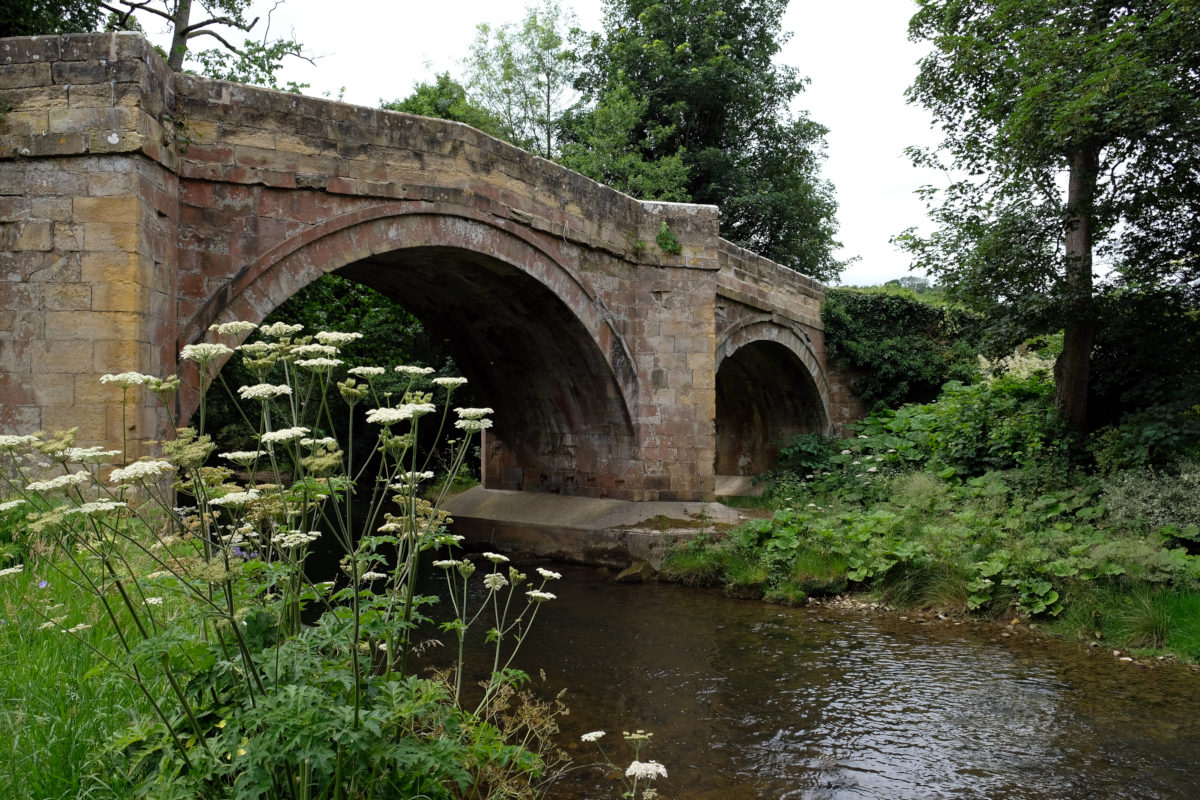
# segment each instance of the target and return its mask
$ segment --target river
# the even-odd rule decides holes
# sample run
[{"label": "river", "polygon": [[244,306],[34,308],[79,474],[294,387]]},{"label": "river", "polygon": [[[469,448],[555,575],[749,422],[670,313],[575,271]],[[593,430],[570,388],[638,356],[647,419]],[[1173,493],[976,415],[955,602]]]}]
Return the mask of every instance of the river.
[{"label": "river", "polygon": [[[644,728],[654,736],[641,758],[661,761],[670,775],[658,783],[662,798],[697,800],[768,798],[817,800],[951,798],[1054,800],[1129,798],[1194,800],[1200,796],[1200,675],[1176,664],[1145,666],[1118,661],[1111,652],[1004,630],[994,623],[926,620],[911,616],[829,608],[789,608],[727,598],[720,593],[661,584],[620,585],[593,569],[554,566],[564,576],[551,587],[559,599],[541,605],[535,630],[519,657],[519,665],[533,673],[542,668],[552,689],[567,688],[571,714],[561,720],[564,738],[577,765],[596,761],[596,746],[578,742],[581,732],[608,730],[601,743],[619,766],[631,759],[620,732]],[[577,800],[619,797],[619,783],[598,766],[576,769],[555,785],[549,797]]]}]

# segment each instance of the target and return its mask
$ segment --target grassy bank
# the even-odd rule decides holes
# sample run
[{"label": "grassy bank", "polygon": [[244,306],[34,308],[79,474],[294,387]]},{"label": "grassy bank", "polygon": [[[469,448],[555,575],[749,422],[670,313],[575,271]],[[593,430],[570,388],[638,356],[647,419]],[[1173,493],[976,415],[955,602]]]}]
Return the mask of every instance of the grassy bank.
[{"label": "grassy bank", "polygon": [[1179,472],[1126,471],[1102,478],[1073,475],[1074,481],[1055,489],[1039,488],[1027,470],[990,471],[976,477],[960,478],[953,469],[912,469],[868,437],[845,441],[826,472],[777,475],[766,501],[776,507],[772,517],[750,521],[727,535],[700,538],[672,555],[663,566],[666,576],[687,584],[724,586],[729,595],[793,604],[846,592],[868,592],[890,606],[1032,621],[1069,639],[1098,642],[1141,655],[1173,654],[1186,661],[1200,661],[1200,540],[1195,525],[1184,524],[1195,512],[1200,465],[1188,461]]}]

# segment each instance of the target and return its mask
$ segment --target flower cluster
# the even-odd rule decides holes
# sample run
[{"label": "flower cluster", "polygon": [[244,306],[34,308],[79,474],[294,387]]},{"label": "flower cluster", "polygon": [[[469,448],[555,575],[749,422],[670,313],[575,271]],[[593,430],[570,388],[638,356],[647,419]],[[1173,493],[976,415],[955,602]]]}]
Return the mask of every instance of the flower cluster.
[{"label": "flower cluster", "polygon": [[125,467],[113,470],[109,477],[110,483],[117,484],[141,481],[172,473],[176,467],[170,462],[158,460],[148,460],[136,462]]}]

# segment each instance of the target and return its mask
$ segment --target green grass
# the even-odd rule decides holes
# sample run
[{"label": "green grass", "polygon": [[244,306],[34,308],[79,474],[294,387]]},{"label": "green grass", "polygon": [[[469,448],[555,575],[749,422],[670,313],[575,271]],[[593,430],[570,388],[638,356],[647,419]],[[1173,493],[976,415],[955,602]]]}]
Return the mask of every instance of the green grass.
[{"label": "green grass", "polygon": [[[109,770],[103,762],[116,732],[126,727],[146,703],[137,688],[104,667],[87,645],[115,656],[116,648],[88,595],[78,590],[63,575],[34,570],[0,579],[0,739],[0,795],[9,800],[95,796],[100,782]],[[93,627],[82,632],[80,642],[57,626],[44,630],[34,608],[41,609],[55,618],[65,616],[62,626],[90,623]]]}]

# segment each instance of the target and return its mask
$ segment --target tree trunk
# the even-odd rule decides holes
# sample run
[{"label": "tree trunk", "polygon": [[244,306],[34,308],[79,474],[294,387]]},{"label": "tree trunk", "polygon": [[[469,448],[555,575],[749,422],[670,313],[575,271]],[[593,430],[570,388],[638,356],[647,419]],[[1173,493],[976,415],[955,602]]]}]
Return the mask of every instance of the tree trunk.
[{"label": "tree trunk", "polygon": [[175,72],[181,71],[187,50],[188,34],[188,27],[190,23],[190,11],[192,4],[192,0],[178,0],[172,25],[173,29],[173,35],[167,62],[169,68]]},{"label": "tree trunk", "polygon": [[1071,153],[1065,231],[1066,266],[1064,280],[1065,302],[1063,351],[1055,363],[1056,405],[1075,434],[1081,437],[1087,432],[1087,407],[1090,359],[1095,333],[1092,262],[1094,227],[1094,212],[1093,205],[1099,166],[1099,146],[1085,145],[1077,148]]}]

